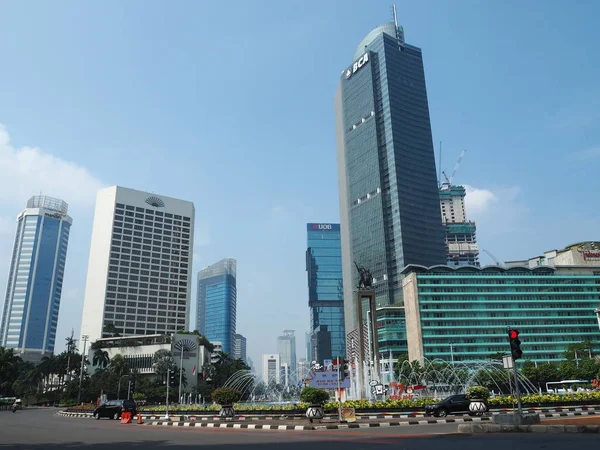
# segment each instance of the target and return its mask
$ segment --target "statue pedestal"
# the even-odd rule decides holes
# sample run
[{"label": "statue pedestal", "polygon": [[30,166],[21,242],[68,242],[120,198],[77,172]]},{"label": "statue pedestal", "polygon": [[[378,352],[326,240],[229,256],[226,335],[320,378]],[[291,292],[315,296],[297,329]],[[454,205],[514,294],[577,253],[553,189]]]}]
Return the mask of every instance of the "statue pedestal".
[{"label": "statue pedestal", "polygon": [[[366,355],[365,347],[370,351],[372,347],[373,354],[374,369],[377,372],[379,368],[378,336],[377,331],[376,298],[376,293],[374,290],[360,289],[357,291],[356,304],[356,308],[358,320],[359,352],[359,363],[363,367],[366,362],[366,368],[370,366],[370,362]],[[362,307],[363,301],[367,301],[370,314],[370,319],[371,337],[373,344],[371,348],[371,346],[368,338],[363,331],[363,309]],[[366,371],[361,371],[360,378],[358,381],[361,395],[364,393],[364,389],[367,383],[366,380],[367,376]]]}]

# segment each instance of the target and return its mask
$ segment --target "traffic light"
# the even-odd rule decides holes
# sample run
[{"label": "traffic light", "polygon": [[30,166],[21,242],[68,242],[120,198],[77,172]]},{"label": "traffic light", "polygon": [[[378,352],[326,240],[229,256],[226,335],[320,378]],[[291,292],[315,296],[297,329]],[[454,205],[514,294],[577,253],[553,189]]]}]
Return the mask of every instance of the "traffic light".
[{"label": "traffic light", "polygon": [[341,373],[342,373],[341,379],[343,380],[349,377],[350,375],[350,371],[349,362],[346,360],[343,361],[342,369]]},{"label": "traffic light", "polygon": [[510,329],[509,327],[508,333],[512,357],[513,361],[521,358],[523,353],[520,347],[521,342],[518,337],[519,335],[519,330],[515,329]]},{"label": "traffic light", "polygon": [[169,370],[168,374],[169,380],[169,385],[174,387],[176,379],[176,374],[174,370]]},{"label": "traffic light", "polygon": [[136,386],[136,381],[134,377],[131,381],[131,386],[130,391],[132,396],[135,392]]}]

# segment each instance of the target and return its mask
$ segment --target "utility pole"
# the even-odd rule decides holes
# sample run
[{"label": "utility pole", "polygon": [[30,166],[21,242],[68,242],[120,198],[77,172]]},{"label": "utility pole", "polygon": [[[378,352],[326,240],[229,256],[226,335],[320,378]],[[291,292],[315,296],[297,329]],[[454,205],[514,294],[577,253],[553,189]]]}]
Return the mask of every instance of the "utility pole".
[{"label": "utility pole", "polygon": [[131,380],[129,381],[128,390],[128,394],[127,398],[128,400],[130,399],[131,385]]},{"label": "utility pole", "polygon": [[168,419],[169,419],[169,394],[170,374],[171,370],[170,367],[167,371],[167,375],[166,382],[167,386],[166,399],[166,413],[165,418]]},{"label": "utility pole", "polygon": [[80,371],[80,379],[79,383],[78,400],[78,405],[81,404],[81,392],[82,388],[83,372],[85,360],[85,354],[87,341],[90,337],[87,335],[82,335],[82,339],[84,342],[84,346],[82,354],[81,366]]},{"label": "utility pole", "polygon": [[340,373],[340,360],[338,355],[337,360],[337,382],[338,402],[338,416],[340,423],[342,420],[342,412],[341,407],[342,403],[341,396]]},{"label": "utility pole", "polygon": [[71,381],[71,376],[70,363],[71,353],[73,349],[72,347],[74,342],[73,338],[74,334],[74,329],[72,329],[71,337],[68,344],[68,350],[67,348],[68,355],[67,368],[66,381],[69,382]]}]

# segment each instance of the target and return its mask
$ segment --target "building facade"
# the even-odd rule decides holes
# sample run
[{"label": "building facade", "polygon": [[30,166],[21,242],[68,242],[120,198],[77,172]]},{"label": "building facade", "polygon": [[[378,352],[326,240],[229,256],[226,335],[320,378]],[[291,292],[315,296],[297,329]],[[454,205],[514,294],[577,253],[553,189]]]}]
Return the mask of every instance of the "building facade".
[{"label": "building facade", "polygon": [[247,361],[247,351],[246,347],[248,342],[244,336],[240,334],[235,334],[235,346],[233,354],[234,359],[240,359],[245,362]]},{"label": "building facade", "polygon": [[287,368],[288,379],[293,383],[294,382],[297,368],[296,346],[295,331],[293,330],[284,330],[282,336],[277,337],[277,351],[279,355],[281,365],[285,364]]},{"label": "building facade", "polygon": [[307,238],[306,267],[308,283],[311,334],[321,325],[326,325],[331,336],[330,348],[335,356],[346,356],[346,339],[344,317],[344,304],[340,228],[340,224],[320,223],[308,223],[307,228]]},{"label": "building facade", "polygon": [[[153,358],[157,351],[164,350],[171,352],[174,362],[178,368],[183,367],[186,377],[186,385],[183,392],[191,392],[197,384],[198,377],[202,375],[202,368],[210,362],[210,351],[200,343],[200,337],[194,334],[176,333],[172,335],[164,335],[160,334],[152,335],[101,338],[96,340],[88,353],[88,358],[92,363],[89,371],[93,373],[98,369],[106,368],[112,358],[118,354],[123,356],[131,369],[135,369],[138,374],[145,376],[156,376],[153,364]],[[103,361],[102,352],[106,352],[108,359]],[[122,388],[126,393],[126,387],[124,382]]]},{"label": "building facade", "polygon": [[0,346],[16,349],[26,360],[39,361],[44,354],[52,354],[54,350],[60,303],[69,236],[72,219],[67,215],[68,206],[64,201],[46,196],[35,196],[28,200],[26,209],[17,217],[17,228],[10,267],[0,330]]},{"label": "building facade", "polygon": [[342,256],[346,335],[358,328],[354,291],[357,285],[357,271],[354,266],[354,261],[372,271],[377,307],[402,304],[402,269],[409,264],[433,265],[445,263],[446,258],[425,79],[421,50],[405,42],[402,28],[393,22],[374,28],[358,45],[352,65],[342,72],[335,96],[335,107],[342,249]]},{"label": "building facade", "polygon": [[262,361],[262,381],[268,385],[272,383],[279,384],[281,381],[281,371],[280,354],[263,354]]},{"label": "building facade", "polygon": [[237,292],[236,287],[236,259],[227,258],[205,268],[198,273],[197,308],[197,329],[211,341],[220,341],[224,352],[233,354],[235,344]]},{"label": "building facade", "polygon": [[91,342],[111,335],[109,327],[116,329],[123,336],[172,333],[189,327],[190,297],[194,219],[194,203],[117,186],[112,186],[99,191],[96,203],[82,320],[82,335],[88,335]]},{"label": "building facade", "polygon": [[320,364],[324,364],[324,360],[331,360],[334,358],[331,346],[332,338],[327,325],[319,325],[313,332],[311,335],[311,353],[313,360]]},{"label": "building facade", "polygon": [[467,220],[465,204],[464,200],[466,195],[466,191],[464,186],[443,185],[439,192],[442,218],[444,229],[447,260],[447,264],[451,266],[457,266],[468,265],[479,266],[479,249],[476,238],[476,226],[475,222]]},{"label": "building facade", "polygon": [[404,291],[408,352],[410,360],[441,359],[458,362],[485,361],[493,354],[510,352],[506,327],[518,328],[525,358],[538,363],[562,359],[569,344],[589,340],[598,343],[600,336],[595,309],[600,306],[600,267],[582,266],[538,266],[533,268],[515,265],[509,268],[489,266],[483,268],[438,266],[431,267],[409,266],[405,269]]}]

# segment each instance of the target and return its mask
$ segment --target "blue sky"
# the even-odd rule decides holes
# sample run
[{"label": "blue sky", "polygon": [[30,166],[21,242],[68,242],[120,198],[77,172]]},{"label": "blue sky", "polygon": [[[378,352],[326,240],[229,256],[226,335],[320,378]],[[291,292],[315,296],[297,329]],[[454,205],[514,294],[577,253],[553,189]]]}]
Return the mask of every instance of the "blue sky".
[{"label": "blue sky", "polygon": [[[238,332],[247,336],[249,353],[259,367],[261,353],[276,350],[276,337],[284,329],[297,329],[298,350],[301,354],[309,318],[304,260],[307,222],[335,222],[339,216],[333,109],[333,94],[341,71],[351,63],[355,47],[373,27],[390,20],[390,3],[382,1],[202,1],[0,2],[0,268],[0,274],[7,274],[16,217],[29,196],[41,192],[67,200],[74,218],[58,330],[59,350],[64,337],[80,325],[95,193],[98,187],[115,184],[193,201],[196,207],[195,271],[226,256],[238,259]],[[438,1],[398,2],[398,15],[408,42],[423,49],[434,142],[444,141],[443,169],[451,170],[462,148],[468,151],[454,181],[469,185],[467,214],[478,221],[479,244],[501,260],[525,258],[578,241],[597,239],[600,226],[596,165],[600,162],[600,68],[598,57],[600,2]]]}]

